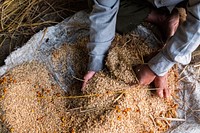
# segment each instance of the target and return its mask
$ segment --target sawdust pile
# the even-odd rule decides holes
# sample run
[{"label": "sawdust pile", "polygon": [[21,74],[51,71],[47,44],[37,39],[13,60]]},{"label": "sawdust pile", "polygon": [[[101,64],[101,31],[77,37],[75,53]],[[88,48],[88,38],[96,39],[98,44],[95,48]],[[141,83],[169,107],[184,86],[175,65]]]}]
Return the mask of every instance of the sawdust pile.
[{"label": "sawdust pile", "polygon": [[[63,44],[60,48],[56,49],[52,52],[51,58],[53,70],[61,76],[61,82],[64,82],[69,87],[67,94],[59,87],[45,65],[37,62],[27,63],[19,66],[10,71],[1,78],[1,107],[3,111],[3,122],[7,125],[10,130],[18,133],[25,132],[37,132],[41,133],[46,132],[50,133],[59,132],[82,133],[117,133],[115,132],[131,133],[135,132],[142,133],[160,133],[166,131],[170,126],[170,122],[167,118],[177,118],[176,110],[178,106],[173,99],[169,100],[158,98],[155,94],[155,89],[151,86],[141,86],[137,84],[137,80],[133,70],[132,66],[145,63],[145,57],[158,49],[148,48],[146,40],[134,34],[131,34],[123,36],[117,35],[109,51],[106,61],[106,69],[100,72],[96,73],[94,77],[90,80],[86,87],[85,93],[80,92],[82,83],[79,78],[83,77],[86,71],[87,63],[88,59],[86,45],[89,38],[80,39],[74,45],[70,44]],[[177,84],[177,71],[175,67],[169,73],[168,81],[173,97],[177,98],[176,94]]]}]

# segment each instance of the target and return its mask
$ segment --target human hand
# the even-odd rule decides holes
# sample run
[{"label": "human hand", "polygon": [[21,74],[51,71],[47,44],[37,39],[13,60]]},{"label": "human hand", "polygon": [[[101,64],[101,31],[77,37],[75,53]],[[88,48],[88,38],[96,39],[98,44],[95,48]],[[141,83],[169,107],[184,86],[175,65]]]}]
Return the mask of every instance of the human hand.
[{"label": "human hand", "polygon": [[137,77],[139,81],[139,84],[144,85],[149,85],[152,81],[153,83],[153,79],[154,80],[156,76],[152,70],[147,66],[149,65],[139,65],[135,67],[134,70]]},{"label": "human hand", "polygon": [[167,80],[167,75],[169,74],[167,74],[163,76],[156,76],[150,68],[146,65],[140,65],[136,67],[135,66],[134,70],[139,81],[139,84],[143,85],[147,85],[154,81],[154,84],[157,89],[156,90],[157,95],[162,98],[164,97],[165,98],[169,98],[171,94],[170,89],[169,91]]},{"label": "human hand", "polygon": [[96,72],[94,71],[88,71],[86,75],[84,77],[84,81],[82,87],[82,91],[85,91],[85,88],[88,81],[89,80],[93,77]]},{"label": "human hand", "polygon": [[154,84],[157,89],[156,90],[158,96],[162,98],[164,97],[165,98],[169,98],[171,94],[170,89],[169,91],[167,80],[167,75],[169,74],[167,74],[163,76],[157,76],[154,81]]}]

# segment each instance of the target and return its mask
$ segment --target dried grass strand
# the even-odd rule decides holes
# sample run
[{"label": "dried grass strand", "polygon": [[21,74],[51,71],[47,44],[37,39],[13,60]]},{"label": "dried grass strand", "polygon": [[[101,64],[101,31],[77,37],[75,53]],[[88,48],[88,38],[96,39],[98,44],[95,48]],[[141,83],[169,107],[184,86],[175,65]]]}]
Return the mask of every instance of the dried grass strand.
[{"label": "dried grass strand", "polygon": [[176,118],[172,118],[160,117],[156,117],[156,119],[166,120],[171,121],[176,121],[185,122],[187,120],[185,119]]}]

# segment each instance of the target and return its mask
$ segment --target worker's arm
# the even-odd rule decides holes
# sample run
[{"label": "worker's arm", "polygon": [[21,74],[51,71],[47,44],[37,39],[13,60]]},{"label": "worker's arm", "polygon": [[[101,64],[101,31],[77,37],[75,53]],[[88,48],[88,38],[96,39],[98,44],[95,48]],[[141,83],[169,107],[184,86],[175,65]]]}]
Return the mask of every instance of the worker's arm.
[{"label": "worker's arm", "polygon": [[146,0],[151,3],[158,8],[165,6],[167,7],[174,6],[179,3],[185,0]]},{"label": "worker's arm", "polygon": [[170,96],[170,91],[167,85],[167,73],[172,66],[176,63],[187,64],[190,62],[191,58],[191,53],[199,46],[200,42],[200,1],[198,0],[189,0],[189,2],[187,8],[187,17],[186,22],[180,25],[175,34],[169,41],[159,54],[157,55],[148,62],[148,65],[143,65],[136,68],[135,69],[136,74],[139,80],[140,84],[147,85],[154,81],[154,84],[157,89],[157,92],[158,96],[162,97],[166,97],[166,98]]},{"label": "worker's arm", "polygon": [[84,81],[82,89],[83,91],[88,80],[92,78],[95,73],[96,72],[102,70],[103,66],[104,59],[105,55],[107,52],[115,35],[115,30],[117,13],[119,8],[119,0],[94,0],[94,3],[93,10],[90,16],[91,25],[90,28],[90,42],[88,45],[89,53],[89,57],[88,72],[84,77]]},{"label": "worker's arm", "polygon": [[189,0],[187,7],[187,15],[186,22],[180,25],[175,34],[161,51],[160,53],[153,58],[147,63],[150,68],[156,75],[161,76],[165,75],[169,70],[175,63],[188,64],[191,60],[191,53],[199,46],[200,42],[200,1],[198,0]]},{"label": "worker's arm", "polygon": [[116,18],[119,7],[119,0],[94,0],[95,4],[93,7],[93,10],[90,16],[91,23],[90,32],[90,43],[88,44],[89,54],[89,64],[88,69],[91,71],[97,71],[101,70],[103,66],[103,62],[105,55],[107,52],[115,35]]}]

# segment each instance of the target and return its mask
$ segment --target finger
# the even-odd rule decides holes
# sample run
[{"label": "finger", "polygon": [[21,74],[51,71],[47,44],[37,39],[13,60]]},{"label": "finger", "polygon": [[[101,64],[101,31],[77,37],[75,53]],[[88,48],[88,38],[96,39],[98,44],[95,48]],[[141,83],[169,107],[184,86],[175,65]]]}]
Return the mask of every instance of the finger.
[{"label": "finger", "polygon": [[162,88],[158,88],[157,91],[156,91],[158,96],[162,98],[163,98],[163,94],[164,92]]},{"label": "finger", "polygon": [[82,84],[82,89],[80,90],[85,91],[85,88],[87,83],[89,79],[86,75],[84,78],[83,86]]},{"label": "finger", "polygon": [[142,85],[146,85],[148,84],[143,81],[143,80],[139,80],[139,84]]},{"label": "finger", "polygon": [[84,76],[84,80],[81,90],[84,91],[85,91],[85,88],[88,81],[89,80],[92,78],[95,73],[94,71],[88,71],[88,73]]},{"label": "finger", "polygon": [[164,96],[165,98],[169,98],[171,94],[170,90],[167,88],[165,89],[164,90]]},{"label": "finger", "polygon": [[83,91],[85,91],[85,88],[88,81],[88,79],[85,79],[81,89]]}]

